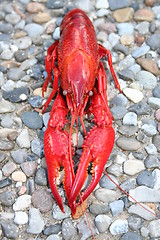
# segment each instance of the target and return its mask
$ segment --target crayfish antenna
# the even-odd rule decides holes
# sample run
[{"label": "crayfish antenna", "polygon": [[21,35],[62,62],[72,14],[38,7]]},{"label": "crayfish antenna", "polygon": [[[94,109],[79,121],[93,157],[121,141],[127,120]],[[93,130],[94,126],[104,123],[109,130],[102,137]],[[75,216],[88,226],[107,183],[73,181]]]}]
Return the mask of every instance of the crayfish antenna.
[{"label": "crayfish antenna", "polygon": [[112,183],[113,183],[123,192],[129,197],[136,203],[141,207],[153,215],[157,217],[155,218],[158,218],[158,215],[150,210],[142,204],[139,202],[134,198],[126,191],[117,184],[108,174],[105,170],[103,171],[105,175],[109,178]]}]

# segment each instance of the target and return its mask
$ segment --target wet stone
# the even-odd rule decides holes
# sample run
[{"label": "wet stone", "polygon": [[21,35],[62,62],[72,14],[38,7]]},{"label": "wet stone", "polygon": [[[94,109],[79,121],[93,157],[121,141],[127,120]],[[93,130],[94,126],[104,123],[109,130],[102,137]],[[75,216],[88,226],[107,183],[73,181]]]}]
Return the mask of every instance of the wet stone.
[{"label": "wet stone", "polygon": [[44,229],[43,233],[47,236],[51,235],[52,234],[57,234],[62,231],[62,225],[59,223],[55,223],[57,224],[51,225],[49,226]]},{"label": "wet stone", "polygon": [[64,213],[62,212],[58,205],[56,205],[53,209],[53,218],[57,220],[62,220],[69,217],[71,213],[71,212],[70,208],[66,205],[63,204],[64,209]]},{"label": "wet stone", "polygon": [[124,234],[120,239],[121,240],[136,240],[134,239],[138,240],[142,240],[142,238],[138,233],[132,232],[128,232]]},{"label": "wet stone", "polygon": [[52,209],[53,201],[53,200],[50,193],[44,189],[39,189],[41,190],[36,190],[32,195],[32,203],[34,207],[39,209],[40,211],[45,213],[46,212],[47,212]]},{"label": "wet stone", "polygon": [[38,185],[45,186],[47,185],[47,174],[45,169],[41,168],[39,168],[36,173],[35,180],[35,181]]},{"label": "wet stone", "polygon": [[37,129],[42,128],[42,120],[38,113],[36,112],[24,112],[22,115],[22,120],[25,125],[29,128],[33,129]]},{"label": "wet stone", "polygon": [[120,127],[118,131],[123,135],[130,137],[134,135],[137,131],[138,130],[137,126],[127,125],[124,125],[120,126]]},{"label": "wet stone", "polygon": [[23,162],[25,162],[27,158],[27,151],[24,149],[20,150],[13,151],[12,150],[11,155],[15,163],[20,164]]},{"label": "wet stone", "polygon": [[77,235],[77,230],[74,226],[73,222],[69,219],[64,219],[63,223],[62,224],[62,235],[65,240],[69,240],[75,236]]},{"label": "wet stone", "polygon": [[33,161],[29,162],[25,162],[21,163],[21,167],[26,176],[29,177],[34,176],[35,172],[36,172],[37,166],[38,165],[37,162]]},{"label": "wet stone", "polygon": [[0,182],[0,189],[6,187],[6,186],[10,186],[12,184],[12,180],[9,178],[4,178],[6,179],[2,179]]},{"label": "wet stone", "polygon": [[129,216],[128,222],[130,229],[134,231],[138,231],[139,228],[140,230],[142,223],[142,219],[138,217],[134,216],[130,215],[132,216]]},{"label": "wet stone", "polygon": [[154,184],[154,178],[151,172],[150,172],[146,170],[144,171],[142,171],[137,177],[137,184],[141,186],[141,185],[151,188],[153,188]]},{"label": "wet stone", "polygon": [[[99,182],[100,186],[103,188],[111,189],[111,190],[116,188],[116,185],[108,178],[109,177],[105,175],[102,177],[101,178]],[[119,184],[117,180],[113,175],[109,174],[109,175],[113,180],[115,182],[118,184]]]},{"label": "wet stone", "polygon": [[133,138],[119,137],[116,142],[117,146],[122,149],[124,150],[131,151],[135,151],[140,148],[141,144],[140,146],[140,142]]},{"label": "wet stone", "polygon": [[109,208],[108,204],[102,203],[97,202],[99,201],[96,201],[92,202],[92,203],[89,208],[90,212],[95,215],[104,214],[105,214],[109,212]]},{"label": "wet stone", "polygon": [[110,109],[112,114],[113,114],[114,120],[117,120],[122,119],[127,112],[126,108],[122,106],[115,106]]},{"label": "wet stone", "polygon": [[8,207],[12,206],[15,201],[16,193],[14,191],[8,190],[3,191],[5,192],[0,193],[0,201],[2,205]]},{"label": "wet stone", "polygon": [[5,237],[11,239],[17,239],[18,237],[18,227],[13,223],[9,220],[1,220],[0,225],[1,223],[2,230],[4,234]]},{"label": "wet stone", "polygon": [[[6,100],[8,100],[14,103],[22,102],[23,101],[27,99],[27,97],[28,97],[30,92],[29,89],[30,88],[24,87],[20,87],[22,88],[18,88],[10,91],[4,92],[3,93],[3,98]],[[24,100],[23,99],[22,95],[25,95],[26,97],[25,96]]]},{"label": "wet stone", "polygon": [[44,228],[45,225],[42,217],[38,209],[34,208],[31,208],[29,211],[29,223],[26,231],[28,232],[26,233],[37,234],[41,233]]},{"label": "wet stone", "polygon": [[110,208],[113,216],[116,216],[122,212],[123,212],[124,204],[125,203],[121,200],[117,200],[119,201],[116,201],[109,203]]},{"label": "wet stone", "polygon": [[150,49],[155,50],[159,48],[160,44],[160,34],[152,34],[152,35],[148,37],[147,42],[147,44],[152,48]]},{"label": "wet stone", "polygon": [[102,233],[106,232],[109,227],[110,223],[111,225],[112,219],[110,217],[102,214],[98,215],[95,217],[95,224],[99,232]]}]

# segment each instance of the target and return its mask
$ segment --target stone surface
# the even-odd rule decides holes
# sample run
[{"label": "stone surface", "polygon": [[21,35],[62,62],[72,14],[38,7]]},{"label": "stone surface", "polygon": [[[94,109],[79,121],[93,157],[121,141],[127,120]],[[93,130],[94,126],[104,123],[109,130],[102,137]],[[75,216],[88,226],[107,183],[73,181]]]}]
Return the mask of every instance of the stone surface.
[{"label": "stone surface", "polygon": [[155,61],[150,59],[143,58],[139,58],[135,61],[145,70],[148,71],[157,76],[160,74],[160,70],[159,70],[157,65]]},{"label": "stone surface", "polygon": [[113,16],[117,22],[127,22],[132,19],[133,14],[134,12],[133,8],[122,8],[124,9],[119,9],[115,11],[114,10]]},{"label": "stone surface", "polygon": [[17,226],[9,220],[1,220],[1,224],[2,230],[4,234],[5,237],[11,239],[17,239],[18,237],[19,231]]},{"label": "stone surface", "polygon": [[[154,219],[155,219],[154,211],[146,205],[144,204],[141,205],[143,206],[138,205],[139,204],[135,204],[131,206],[130,206],[128,210],[129,213],[134,214],[141,217],[142,218],[146,220],[150,221]],[[149,210],[149,211],[146,210],[145,212],[144,209],[141,207],[144,206],[145,208]],[[149,212],[150,210],[152,212]],[[152,213],[153,211],[153,215]]]},{"label": "stone surface", "polygon": [[112,219],[110,217],[102,214],[101,215],[97,215],[95,219],[95,224],[99,232],[102,233],[106,232],[109,227],[110,223],[111,225]]},{"label": "stone surface", "polygon": [[[135,189],[129,191],[129,193],[132,197],[137,198],[135,199],[139,202],[159,202],[160,196],[160,195],[159,191],[144,186],[140,186]],[[133,201],[131,198],[130,201]]]},{"label": "stone surface", "polygon": [[48,193],[45,189],[42,189],[34,191],[33,195],[32,193],[32,198],[31,198],[33,206],[36,208],[37,208],[42,212],[49,212],[47,211],[51,210],[53,204],[53,200],[49,192]]},{"label": "stone surface", "polygon": [[145,8],[147,9],[139,9],[139,10],[135,12],[134,17],[135,20],[138,21],[146,21],[151,22],[154,18],[154,12],[153,14],[152,10]]},{"label": "stone surface", "polygon": [[116,220],[111,224],[110,229],[109,229],[111,233],[113,236],[124,233],[128,232],[128,224],[127,220],[118,219]]},{"label": "stone surface", "polygon": [[123,165],[124,169],[124,172],[129,175],[134,175],[140,172],[145,169],[144,163],[142,161],[138,160],[128,160],[124,162],[124,167]]},{"label": "stone surface", "polygon": [[113,10],[121,8],[127,7],[131,4],[131,0],[125,0],[122,2],[121,0],[117,0],[113,1],[112,0],[108,0],[110,9]]},{"label": "stone surface", "polygon": [[38,209],[34,208],[31,208],[29,211],[29,221],[27,229],[26,228],[27,233],[36,234],[37,234],[41,233],[44,228],[45,224],[44,225],[44,221]]},{"label": "stone surface", "polygon": [[117,146],[122,149],[124,150],[131,151],[135,151],[139,149],[141,145],[140,146],[140,142],[133,138],[119,137],[116,142]]},{"label": "stone surface", "polygon": [[15,211],[19,211],[24,210],[30,206],[31,202],[31,196],[29,195],[24,194],[26,195],[19,196],[16,201],[13,205],[13,210]]},{"label": "stone surface", "polygon": [[156,87],[157,81],[156,77],[151,73],[147,71],[142,70],[144,71],[140,71],[137,75],[137,81],[139,81],[139,83],[143,85],[144,89],[154,89]]}]

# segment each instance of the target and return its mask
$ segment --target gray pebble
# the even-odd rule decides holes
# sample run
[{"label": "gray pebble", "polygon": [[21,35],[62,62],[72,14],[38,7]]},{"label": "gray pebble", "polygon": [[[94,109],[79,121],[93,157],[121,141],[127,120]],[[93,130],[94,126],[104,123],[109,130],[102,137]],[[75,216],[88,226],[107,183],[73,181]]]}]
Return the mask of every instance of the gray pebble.
[{"label": "gray pebble", "polygon": [[[116,188],[116,185],[107,177],[109,176],[103,175],[103,178],[102,176],[99,182],[100,186],[103,188],[111,189],[111,190]],[[117,183],[118,184],[119,184],[117,180],[113,175],[109,174],[109,175],[113,181]]]},{"label": "gray pebble", "polygon": [[109,216],[102,214],[98,215],[95,217],[95,224],[99,232],[102,233],[106,232],[109,227],[110,223],[111,225],[112,220]]},{"label": "gray pebble", "polygon": [[11,34],[13,31],[13,26],[9,23],[5,23],[1,22],[0,25],[0,32],[7,34]]},{"label": "gray pebble", "polygon": [[22,115],[22,120],[25,125],[29,128],[33,129],[37,129],[42,128],[42,119],[37,112],[24,112]]},{"label": "gray pebble", "polygon": [[30,91],[29,88],[25,87],[20,87],[22,88],[17,88],[10,91],[5,92],[4,90],[3,94],[3,98],[6,100],[8,100],[14,103],[23,102],[21,101],[26,101],[28,96],[29,96]]},{"label": "gray pebble", "polygon": [[157,148],[153,145],[155,144],[147,144],[149,145],[145,146],[145,149],[147,153],[153,155],[157,155]]},{"label": "gray pebble", "polygon": [[9,220],[1,220],[0,225],[1,223],[2,230],[4,234],[4,235],[6,238],[17,239],[18,237],[18,235],[19,231],[17,226]]},{"label": "gray pebble", "polygon": [[31,23],[27,24],[24,28],[24,29],[28,34],[29,37],[34,38],[38,37],[39,36],[43,33],[44,29],[41,25],[34,23]]},{"label": "gray pebble", "polygon": [[153,143],[157,149],[158,152],[160,152],[160,135],[155,135],[153,138]]},{"label": "gray pebble", "polygon": [[15,145],[14,142],[5,140],[1,140],[0,138],[0,150],[4,151],[8,150],[12,150],[13,149]]},{"label": "gray pebble", "polygon": [[43,213],[50,211],[52,208],[53,202],[53,198],[52,198],[50,193],[44,189],[39,189],[33,192],[35,193],[32,194],[32,198],[31,198],[33,206],[38,209],[42,212],[45,212]]},{"label": "gray pebble", "polygon": [[9,70],[7,75],[8,77],[8,79],[10,79],[14,81],[18,81],[19,80],[25,76],[25,72],[23,71],[19,68],[13,68]]},{"label": "gray pebble", "polygon": [[28,57],[28,52],[27,51],[19,50],[14,53],[14,58],[15,56],[16,61],[21,62],[25,61]]},{"label": "gray pebble", "polygon": [[4,153],[2,152],[0,152],[0,163],[3,162],[3,161],[5,158],[6,157]]},{"label": "gray pebble", "polygon": [[149,169],[152,168],[160,167],[160,162],[156,156],[152,155],[148,155],[144,161],[144,163],[147,169],[148,167]]},{"label": "gray pebble", "polygon": [[116,216],[122,212],[123,212],[124,204],[125,203],[121,200],[119,200],[109,203],[110,208],[113,216]]},{"label": "gray pebble", "polygon": [[151,73],[147,71],[141,70],[143,71],[140,71],[137,75],[136,80],[140,82],[139,83],[143,85],[144,89],[149,89],[151,90],[155,88],[157,84],[157,80],[155,76]]},{"label": "gray pebble", "polygon": [[126,113],[126,114],[123,118],[123,124],[126,125],[130,125],[137,126],[137,114],[133,112],[130,112]]},{"label": "gray pebble", "polygon": [[26,149],[23,149],[19,150],[13,151],[12,150],[11,155],[13,159],[17,164],[21,164],[21,163],[26,161],[27,157],[27,153]]},{"label": "gray pebble", "polygon": [[134,29],[139,30],[137,31],[141,34],[147,34],[149,31],[149,24],[150,26],[149,22],[145,21],[144,21],[140,23],[136,26],[136,28]]},{"label": "gray pebble", "polygon": [[16,193],[14,191],[8,190],[6,190],[1,193],[0,194],[0,201],[2,205],[8,207],[12,206],[15,201]]},{"label": "gray pebble", "polygon": [[35,181],[38,185],[45,186],[47,185],[47,174],[45,169],[41,168],[39,168],[36,173],[35,180]]},{"label": "gray pebble", "polygon": [[146,170],[142,171],[137,177],[137,184],[141,186],[141,185],[151,188],[153,188],[154,184],[154,178],[151,172]]},{"label": "gray pebble", "polygon": [[129,51],[128,47],[122,44],[119,43],[114,46],[114,50],[117,52],[120,52],[126,55],[127,56],[129,52]]},{"label": "gray pebble", "polygon": [[122,106],[126,106],[128,102],[127,98],[122,94],[119,94],[117,95],[112,99],[110,103],[111,105]]},{"label": "gray pebble", "polygon": [[120,127],[118,131],[123,135],[130,137],[132,136],[137,132],[138,128],[137,126],[127,125],[124,125],[120,126]]},{"label": "gray pebble", "polygon": [[51,225],[49,226],[44,229],[43,233],[47,236],[51,235],[52,234],[57,234],[62,231],[62,225],[59,223],[55,223],[57,224]]},{"label": "gray pebble", "polygon": [[129,216],[128,222],[130,229],[134,231],[138,231],[141,227],[142,223],[142,219],[139,217],[137,217],[133,215],[134,216],[130,215],[132,216]]},{"label": "gray pebble", "polygon": [[113,114],[114,120],[117,120],[122,119],[127,112],[126,107],[122,106],[115,106],[110,109],[112,114]]},{"label": "gray pebble", "polygon": [[10,35],[6,34],[2,34],[4,33],[0,34],[0,43],[1,41],[4,42],[9,42],[11,37]]},{"label": "gray pebble", "polygon": [[147,42],[147,44],[152,48],[150,49],[155,50],[159,48],[160,44],[160,34],[152,34],[152,35],[148,37]]},{"label": "gray pebble", "polygon": [[11,14],[6,15],[5,19],[6,21],[7,22],[12,24],[13,25],[17,24],[20,20],[21,19],[20,15],[19,15],[15,13],[11,13]]},{"label": "gray pebble", "polygon": [[65,240],[70,240],[72,238],[77,235],[77,230],[74,226],[72,221],[69,219],[64,219],[63,223],[62,224],[62,235]]},{"label": "gray pebble", "polygon": [[26,187],[27,187],[27,193],[28,195],[32,195],[35,190],[35,183],[33,179],[28,179]]},{"label": "gray pebble", "polygon": [[118,34],[121,36],[125,34],[132,35],[134,31],[133,25],[130,23],[119,23],[117,24]]},{"label": "gray pebble", "polygon": [[111,223],[110,230],[111,234],[114,235],[122,234],[128,232],[128,221],[126,220],[120,219],[115,220],[112,224]]},{"label": "gray pebble", "polygon": [[36,161],[32,161],[28,162],[29,161],[21,163],[21,167],[26,176],[29,177],[34,176],[35,172],[36,172],[37,166],[38,165]]},{"label": "gray pebble", "polygon": [[64,213],[62,212],[58,205],[56,205],[53,209],[53,218],[57,220],[62,220],[69,217],[71,213],[71,211],[69,207],[67,205],[63,204],[64,209]]},{"label": "gray pebble", "polygon": [[150,236],[154,238],[159,238],[160,236],[160,220],[159,219],[157,220],[151,221],[148,226],[149,232],[150,232]]},{"label": "gray pebble", "polygon": [[110,9],[113,10],[114,10],[127,7],[131,4],[132,1],[130,0],[125,0],[123,1],[119,0],[111,1],[113,0],[108,0]]},{"label": "gray pebble", "polygon": [[155,135],[156,135],[157,131],[155,126],[147,124],[144,124],[141,129],[142,129],[147,136],[151,137]]},{"label": "gray pebble", "polygon": [[34,140],[31,142],[31,148],[32,152],[38,156],[39,157],[43,157],[44,153],[43,152],[43,141],[40,139],[38,138]]},{"label": "gray pebble", "polygon": [[147,114],[150,114],[150,110],[151,110],[149,105],[145,102],[142,101],[136,104],[134,104],[128,108],[129,111],[133,111],[134,112],[139,116]]},{"label": "gray pebble", "polygon": [[136,59],[146,54],[150,49],[150,47],[146,45],[144,45],[140,47],[135,49],[132,53],[132,56]]},{"label": "gray pebble", "polygon": [[142,240],[142,238],[138,233],[132,232],[128,232],[124,234],[120,239],[121,240],[136,240],[134,239],[138,240]]},{"label": "gray pebble", "polygon": [[58,9],[63,8],[64,4],[63,1],[59,1],[47,0],[47,8],[52,9]]},{"label": "gray pebble", "polygon": [[125,81],[134,81],[135,79],[135,75],[132,71],[128,69],[125,69],[123,70],[118,73],[121,79],[123,79]]},{"label": "gray pebble", "polygon": [[121,137],[119,137],[116,142],[117,146],[122,149],[124,150],[131,151],[135,151],[140,148],[141,144],[140,146],[140,142],[133,138]]},{"label": "gray pebble", "polygon": [[148,102],[151,107],[156,109],[160,108],[160,98],[150,97],[149,96]]},{"label": "gray pebble", "polygon": [[42,217],[38,209],[34,208],[31,208],[29,211],[29,223],[27,229],[26,228],[27,233],[36,234],[37,234],[41,233],[44,228],[45,225]]},{"label": "gray pebble", "polygon": [[129,190],[135,188],[136,184],[136,179],[129,179],[125,181],[120,185],[121,188],[128,192]]},{"label": "gray pebble", "polygon": [[[137,204],[133,204],[135,205],[130,206],[128,210],[128,213],[136,215],[146,220],[150,221],[156,218],[155,217],[152,213],[151,213],[146,210],[145,212],[143,208],[141,208],[143,207]],[[144,207],[148,208],[151,212],[151,209],[144,204]],[[143,194],[142,192],[141,194]],[[143,200],[142,201],[143,203]],[[150,203],[150,200],[149,201]]]},{"label": "gray pebble", "polygon": [[[57,234],[52,234],[45,239],[47,240],[62,240],[62,238]],[[38,239],[37,238],[37,240],[38,240]],[[40,240],[41,240],[41,239],[40,238]]]},{"label": "gray pebble", "polygon": [[158,98],[160,98],[160,84],[159,84],[153,89],[152,94],[153,92],[153,97]]},{"label": "gray pebble", "polygon": [[135,60],[129,53],[129,55],[124,58],[124,59],[120,61],[118,65],[120,69],[121,70],[126,69],[134,65],[135,64]]},{"label": "gray pebble", "polygon": [[92,203],[89,208],[90,212],[95,215],[104,214],[108,213],[109,212],[109,208],[108,204],[97,202],[99,201],[96,201],[92,202]]},{"label": "gray pebble", "polygon": [[32,42],[31,38],[27,36],[25,37],[21,37],[23,38],[16,39],[13,41],[14,45],[16,45],[17,46],[19,50],[24,50],[31,46]]},{"label": "gray pebble", "polygon": [[12,184],[12,180],[8,178],[4,178],[6,179],[2,179],[0,182],[0,189],[10,185]]},{"label": "gray pebble", "polygon": [[[81,236],[81,240],[87,240],[90,236],[91,238],[92,234],[89,228],[88,227],[87,223],[83,221],[83,223],[81,220],[81,222],[77,224],[77,226],[78,230],[82,237]],[[94,227],[92,223],[91,226],[91,227],[94,234],[95,234],[96,230],[95,232],[95,225]]]}]

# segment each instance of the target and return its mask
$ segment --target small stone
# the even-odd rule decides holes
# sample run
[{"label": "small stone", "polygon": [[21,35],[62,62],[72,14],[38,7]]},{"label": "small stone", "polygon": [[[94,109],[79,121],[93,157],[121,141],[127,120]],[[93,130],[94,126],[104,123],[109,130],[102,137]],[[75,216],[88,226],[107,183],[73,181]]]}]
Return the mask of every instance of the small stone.
[{"label": "small stone", "polygon": [[19,136],[17,137],[16,141],[20,148],[30,148],[30,143],[29,134],[27,129],[23,129]]},{"label": "small stone", "polygon": [[28,223],[28,217],[27,213],[20,211],[19,212],[15,212],[14,223],[18,225],[22,225]]},{"label": "small stone", "polygon": [[131,151],[135,151],[140,148],[141,145],[140,142],[133,138],[119,137],[116,142],[117,146],[124,150]]},{"label": "small stone", "polygon": [[38,166],[37,162],[33,161],[29,162],[25,162],[21,163],[21,167],[27,177],[35,176],[34,175],[36,171],[37,167],[37,164]]},{"label": "small stone", "polygon": [[157,134],[157,131],[155,126],[147,124],[144,124],[141,129],[142,129],[147,136],[151,137]]},{"label": "small stone", "polygon": [[117,95],[112,99],[110,103],[112,104],[110,105],[113,105],[120,106],[118,105],[123,106],[127,106],[128,101],[126,97],[122,94],[119,94]]},{"label": "small stone", "polygon": [[132,56],[136,59],[146,54],[150,49],[150,47],[146,45],[142,45],[144,46],[141,46],[137,48],[132,52]]},{"label": "small stone", "polygon": [[31,148],[32,152],[38,156],[39,157],[43,157],[44,155],[43,150],[44,152],[43,147],[43,141],[41,139],[37,138],[38,139],[34,139],[31,143]]},{"label": "small stone", "polygon": [[126,136],[129,137],[133,136],[137,131],[138,130],[137,126],[131,125],[124,125],[120,126],[119,130],[118,130],[121,134]]},{"label": "small stone", "polygon": [[138,217],[133,215],[134,216],[130,215],[128,221],[129,226],[131,230],[133,230],[137,232],[141,227],[142,223],[142,219]]},{"label": "small stone", "polygon": [[17,39],[14,40],[13,43],[15,45],[19,48],[18,49],[22,50],[26,49],[31,46],[32,42],[31,38],[27,36],[25,37],[24,37]]},{"label": "small stone", "polygon": [[44,32],[44,28],[39,24],[34,23],[30,23],[26,25],[24,29],[27,33],[29,37],[34,38],[38,37],[39,36]]},{"label": "small stone", "polygon": [[160,167],[160,162],[156,156],[152,155],[148,155],[145,160],[144,163],[147,168],[151,168]]},{"label": "small stone", "polygon": [[45,213],[46,212],[50,211],[52,209],[53,201],[53,200],[50,193],[44,189],[39,189],[41,190],[36,190],[32,195],[32,203],[34,207],[39,209],[40,211]]},{"label": "small stone", "polygon": [[[17,88],[10,91],[5,92],[4,90],[3,94],[3,98],[6,100],[8,100],[14,103],[25,101],[27,98],[27,97],[29,94],[30,93],[29,88],[25,87],[19,87],[21,88]],[[25,99],[23,100],[22,94],[26,95],[25,96]]]},{"label": "small stone", "polygon": [[157,80],[155,76],[151,73],[147,71],[143,71],[145,70],[141,71],[137,74],[137,79],[135,80],[139,81],[139,83],[143,85],[144,89],[150,89],[150,90],[155,88],[157,84]]},{"label": "small stone", "polygon": [[18,235],[19,231],[17,226],[9,220],[1,220],[1,224],[2,230],[4,234],[5,237],[11,239],[17,239],[18,237]]},{"label": "small stone", "polygon": [[96,201],[92,202],[92,203],[89,208],[90,212],[95,215],[104,214],[105,214],[109,212],[109,208],[108,204],[102,203],[97,202],[99,201]]},{"label": "small stone", "polygon": [[21,19],[20,15],[19,15],[15,13],[10,13],[12,14],[7,14],[5,18],[6,22],[11,23],[13,25],[17,24],[20,20]]},{"label": "small stone", "polygon": [[22,120],[25,125],[29,128],[33,129],[37,129],[42,128],[42,120],[38,113],[36,112],[24,112],[22,115]]},{"label": "small stone", "polygon": [[24,149],[20,150],[13,151],[12,150],[11,155],[14,161],[18,164],[19,164],[26,161],[27,157],[27,151]]},{"label": "small stone", "polygon": [[126,107],[122,106],[115,106],[110,109],[112,114],[113,114],[114,120],[117,120],[122,119],[127,112]]},{"label": "small stone", "polygon": [[116,200],[118,201],[111,202],[109,205],[113,216],[116,216],[122,212],[123,212],[124,204],[125,203],[121,200]]},{"label": "small stone", "polygon": [[156,238],[160,237],[160,220],[153,220],[155,221],[151,221],[148,226],[148,227],[150,234],[151,237]]},{"label": "small stone", "polygon": [[127,174],[132,176],[140,172],[145,169],[144,163],[142,161],[138,160],[134,159],[136,160],[128,160],[124,162],[124,167],[123,165],[124,169],[124,172]]},{"label": "small stone", "polygon": [[148,33],[149,31],[149,24],[150,26],[149,22],[145,21],[140,23],[136,26],[136,31],[137,29],[139,33],[144,35]]},{"label": "small stone", "polygon": [[156,108],[156,109],[160,107],[160,98],[150,97],[148,100],[148,102],[152,108]]},{"label": "small stone", "polygon": [[45,224],[41,215],[38,209],[34,208],[31,208],[29,211],[29,223],[26,231],[28,232],[26,233],[35,234],[40,234],[44,228]]},{"label": "small stone", "polygon": [[18,197],[16,201],[13,205],[13,210],[15,211],[19,211],[24,210],[30,206],[31,202],[31,196],[29,195],[24,194],[24,195]]},{"label": "small stone", "polygon": [[155,114],[156,120],[160,122],[160,107],[156,112]]},{"label": "small stone", "polygon": [[38,185],[45,186],[47,185],[47,174],[45,169],[41,168],[39,168],[36,173],[35,180],[35,181]]},{"label": "small stone", "polygon": [[155,50],[159,48],[160,44],[160,34],[156,34],[158,33],[154,34],[151,34],[153,35],[149,36],[147,40],[147,44],[151,47],[152,50]]},{"label": "small stone", "polygon": [[138,233],[132,232],[128,232],[124,234],[120,239],[121,240],[136,240],[134,239],[138,240],[142,240],[142,238]]},{"label": "small stone", "polygon": [[113,202],[114,201],[120,196],[119,193],[118,193],[115,191],[102,188],[104,189],[99,188],[101,189],[99,189],[95,191],[95,195],[96,199],[105,203]]},{"label": "small stone", "polygon": [[12,184],[12,180],[8,178],[6,178],[1,180],[0,181],[0,189],[6,187],[6,186],[10,186]]},{"label": "small stone", "polygon": [[24,173],[20,171],[14,171],[16,172],[12,173],[12,179],[17,182],[26,182],[26,177]]},{"label": "small stone", "polygon": [[15,105],[3,99],[0,101],[0,113],[6,113],[15,111]]},{"label": "small stone", "polygon": [[95,224],[99,232],[102,233],[106,232],[109,227],[110,223],[111,225],[112,219],[110,217],[103,214],[99,214],[101,215],[97,215],[95,219]]},{"label": "small stone", "polygon": [[45,239],[47,240],[62,240],[62,238],[57,234],[52,234]]},{"label": "small stone", "polygon": [[160,72],[156,63],[154,60],[143,58],[138,58],[136,61],[143,69],[150,72],[156,76],[158,76],[160,73]]},{"label": "small stone", "polygon": [[40,3],[36,2],[29,2],[27,5],[27,11],[31,13],[36,13],[43,12],[45,9],[44,5]]},{"label": "small stone", "polygon": [[56,1],[51,0],[47,0],[47,8],[52,9],[58,9],[63,8],[64,4],[64,2],[63,1],[55,0]]},{"label": "small stone", "polygon": [[124,9],[119,9],[115,11],[114,10],[113,16],[117,22],[127,22],[131,20],[133,16],[134,11],[133,8],[122,8]]},{"label": "small stone", "polygon": [[139,9],[139,10],[135,12],[134,17],[135,20],[138,21],[145,21],[152,22],[152,21],[154,18],[155,17],[153,11],[149,9],[145,8],[147,9],[144,8],[143,9]]},{"label": "small stone", "polygon": [[[108,9],[104,9],[103,8],[99,9],[96,13],[97,17],[101,18],[107,16],[108,16],[109,10]],[[98,40],[98,36],[97,34],[97,38]]]},{"label": "small stone", "polygon": [[136,126],[137,124],[137,114],[134,113],[134,112],[130,112],[126,114],[123,118],[123,124],[126,125],[124,124],[128,125],[132,125]]},{"label": "small stone", "polygon": [[154,176],[153,178],[152,173],[146,170],[144,171],[142,171],[137,177],[137,183],[140,187],[141,185],[151,188],[153,188],[154,184]]},{"label": "small stone", "polygon": [[15,56],[16,61],[21,62],[25,61],[28,57],[28,52],[27,51],[19,50],[14,53],[14,58]]},{"label": "small stone", "polygon": [[129,55],[124,58],[124,59],[120,61],[118,65],[120,69],[121,70],[126,69],[134,65],[135,64],[135,60],[129,53]]},{"label": "small stone", "polygon": [[105,8],[108,9],[109,7],[108,0],[97,0],[96,5],[95,5],[97,9]]},{"label": "small stone", "polygon": [[62,231],[62,225],[59,223],[55,223],[57,224],[51,225],[49,226],[44,229],[43,233],[48,236],[52,234],[57,234]]},{"label": "small stone", "polygon": [[98,29],[101,31],[103,31],[107,33],[108,34],[113,33],[111,32],[116,32],[116,29],[115,24],[111,23],[101,23],[98,25]]},{"label": "small stone", "polygon": [[130,35],[132,35],[134,31],[133,25],[130,23],[119,23],[117,24],[118,34],[121,36],[125,34]]},{"label": "small stone", "polygon": [[134,81],[135,79],[135,75],[134,74],[131,70],[127,69],[124,69],[120,71],[119,74],[120,78],[126,81]]},{"label": "small stone", "polygon": [[1,53],[0,58],[4,60],[8,60],[12,59],[13,55],[13,52],[11,50],[7,49],[5,50]]},{"label": "small stone", "polygon": [[130,100],[135,103],[137,103],[141,102],[143,98],[143,94],[140,90],[129,88],[124,88],[123,91],[124,95]]},{"label": "small stone", "polygon": [[13,172],[14,172],[17,167],[15,163],[13,163],[10,159],[2,168],[3,175],[7,177]]},{"label": "small stone", "polygon": [[[156,218],[155,217],[154,214],[156,213],[150,208],[146,205],[141,203],[143,205],[141,206],[137,204],[135,204],[129,207],[128,211],[130,214],[134,214],[141,217],[142,218],[146,220],[150,221]],[[149,210],[149,211],[145,210],[144,212],[144,209],[141,207],[143,206]],[[154,213],[152,215],[151,211],[152,212]],[[149,212],[150,210],[151,212]]]},{"label": "small stone", "polygon": [[[114,33],[110,33],[108,39],[111,44],[113,47],[118,44],[119,40],[120,37],[116,34]],[[112,59],[113,61],[113,56]]]},{"label": "small stone", "polygon": [[128,7],[131,3],[133,1],[129,0],[122,0],[124,1],[119,0],[111,1],[113,0],[108,0],[110,9],[112,10]]},{"label": "small stone", "polygon": [[160,135],[155,135],[153,138],[153,143],[157,149],[158,152],[160,152]]},{"label": "small stone", "polygon": [[69,219],[64,219],[63,223],[62,224],[62,235],[64,239],[65,240],[70,240],[72,238],[77,235],[77,230],[74,226],[71,220]]},{"label": "small stone", "polygon": [[[139,202],[159,202],[160,196],[160,194],[158,190],[149,188],[145,186],[140,186],[136,188],[129,191],[129,194]],[[133,202],[133,201],[130,197],[129,200]]]},{"label": "small stone", "polygon": [[147,144],[149,145],[145,146],[145,149],[147,153],[153,155],[157,155],[157,148],[153,145],[155,144]]},{"label": "small stone", "polygon": [[155,5],[152,9],[154,13],[155,14],[157,19],[159,19],[160,11],[160,6],[158,4],[156,7]]},{"label": "small stone", "polygon": [[71,215],[71,211],[69,207],[67,205],[63,204],[64,209],[64,213],[62,212],[58,205],[56,205],[53,209],[53,218],[57,220],[62,220],[69,217]]},{"label": "small stone", "polygon": [[48,22],[50,19],[51,21],[51,16],[47,13],[43,12],[42,14],[41,12],[39,13],[35,15],[34,14],[33,21],[40,24],[42,24]]},{"label": "small stone", "polygon": [[14,81],[18,81],[19,80],[23,77],[25,76],[25,72],[23,71],[19,68],[11,68],[8,72],[7,77],[8,75],[8,78]]},{"label": "small stone", "polygon": [[[99,183],[102,188],[106,188],[111,190],[116,188],[116,185],[107,177],[109,176],[104,175],[103,178],[102,176],[99,182]],[[117,180],[114,176],[109,174],[109,175],[114,182],[116,182],[116,184],[119,184]]]},{"label": "small stone", "polygon": [[118,219],[116,220],[111,224],[110,229],[110,233],[115,236],[116,235],[128,232],[128,221],[126,220]]},{"label": "small stone", "polygon": [[[153,92],[153,97],[160,98],[160,84],[159,84],[153,89],[152,94]],[[156,113],[159,114],[159,112]],[[157,111],[158,111],[158,110],[157,109]],[[160,117],[159,118],[160,120]]]},{"label": "small stone", "polygon": [[0,201],[2,205],[8,207],[12,206],[15,201],[16,195],[15,191],[11,190],[6,190],[1,193],[0,194]]},{"label": "small stone", "polygon": [[123,45],[128,46],[133,44],[134,42],[134,36],[132,35],[127,34],[123,34],[120,38],[120,41]]},{"label": "small stone", "polygon": [[60,37],[60,27],[57,27],[54,32],[53,34],[53,38],[56,40],[58,40]]}]

